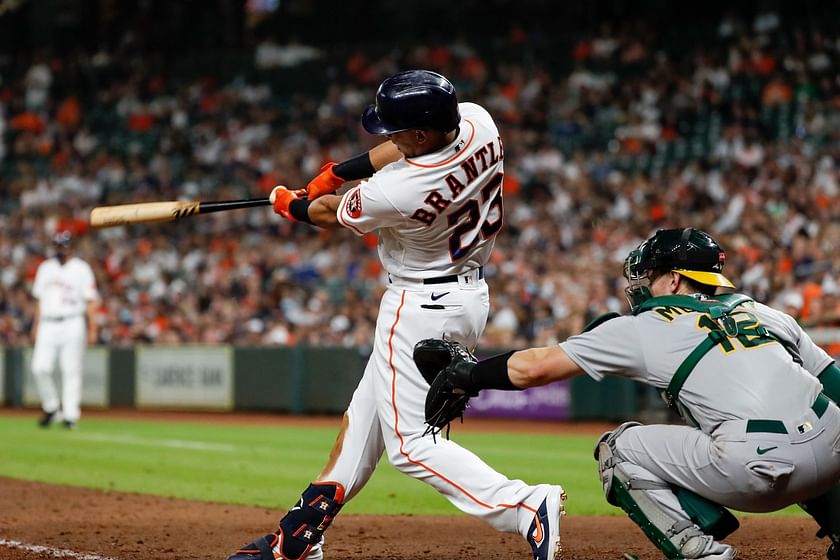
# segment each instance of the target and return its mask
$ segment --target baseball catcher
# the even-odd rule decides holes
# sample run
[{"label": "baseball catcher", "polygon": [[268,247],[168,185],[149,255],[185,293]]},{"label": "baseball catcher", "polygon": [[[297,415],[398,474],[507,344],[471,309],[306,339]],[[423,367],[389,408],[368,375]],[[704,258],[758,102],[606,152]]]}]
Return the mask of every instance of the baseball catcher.
[{"label": "baseball catcher", "polygon": [[[431,384],[426,403],[428,425],[441,426],[461,414],[464,398],[487,388],[518,390],[566,379],[584,373],[599,381],[606,375],[624,376],[657,388],[688,425],[645,425],[628,421],[600,437],[594,452],[607,502],[624,510],[667,559],[733,560],[737,553],[732,546],[719,542],[738,527],[738,521],[726,508],[749,512],[771,512],[798,502],[818,522],[818,537],[829,537],[828,559],[840,560],[840,454],[836,448],[840,437],[840,369],[790,316],[732,291],[734,286],[722,273],[725,253],[713,238],[697,228],[660,230],[630,253],[625,261],[626,292],[633,314],[595,322],[588,330],[553,347],[527,349],[475,362],[453,353]],[[447,346],[446,341],[421,341],[415,354],[436,344]]]}]

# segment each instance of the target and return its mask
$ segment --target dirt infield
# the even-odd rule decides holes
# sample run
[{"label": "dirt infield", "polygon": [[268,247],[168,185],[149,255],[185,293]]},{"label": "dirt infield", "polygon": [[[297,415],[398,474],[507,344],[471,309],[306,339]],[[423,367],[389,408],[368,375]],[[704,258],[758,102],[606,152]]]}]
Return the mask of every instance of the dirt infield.
[{"label": "dirt infield", "polygon": [[[51,558],[72,558],[78,560],[222,560],[239,546],[274,527],[282,511],[215,504],[29,482],[0,478],[0,560],[41,560]],[[529,559],[529,546],[517,536],[499,533],[467,516],[393,516],[341,515],[327,534],[327,560],[390,560],[470,558],[476,560]],[[739,548],[741,559],[824,560],[827,542],[814,538],[816,526],[809,518],[741,517],[742,527],[727,541]],[[663,558],[626,517],[579,517],[572,514],[564,519],[562,534],[565,560],[621,560],[624,551],[633,551],[642,560]],[[209,415],[213,420],[260,423],[259,417]],[[505,429],[502,422],[471,422],[470,430]],[[597,433],[603,426],[571,426],[572,432]],[[535,431],[558,430],[558,424],[528,426]],[[338,419],[312,419],[308,421],[337,426]],[[173,417],[192,421],[196,416],[177,414]],[[265,421],[280,422],[277,416],[266,416]],[[523,430],[524,423],[515,423],[512,429]]]},{"label": "dirt infield", "polygon": [[[59,550],[73,551],[77,560],[194,560],[222,559],[248,540],[274,527],[280,513],[272,510],[196,502],[0,479],[0,542],[0,560],[42,560],[59,556]],[[479,522],[465,516],[428,517],[340,515],[328,534],[327,559],[332,560],[392,560],[472,558],[476,560],[529,559],[529,547],[517,536],[498,533]],[[742,520],[742,527],[730,540],[740,551],[739,559],[824,560],[826,544],[813,538],[815,526],[808,518],[747,517]],[[635,551],[641,560],[662,558],[626,517],[577,517],[570,515],[563,520],[564,558],[575,560],[621,560],[623,551]],[[29,552],[33,546],[49,547],[53,552]],[[12,540],[30,549],[9,545]]]}]

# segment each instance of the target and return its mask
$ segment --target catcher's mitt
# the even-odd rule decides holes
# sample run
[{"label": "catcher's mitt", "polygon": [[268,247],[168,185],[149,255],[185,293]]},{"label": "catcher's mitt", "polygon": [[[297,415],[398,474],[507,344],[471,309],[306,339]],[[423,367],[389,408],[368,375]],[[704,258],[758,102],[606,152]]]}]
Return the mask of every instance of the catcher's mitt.
[{"label": "catcher's mitt", "polygon": [[415,345],[413,356],[415,363],[423,376],[430,384],[425,403],[425,421],[428,426],[424,434],[435,435],[445,428],[447,428],[453,419],[462,418],[470,398],[478,394],[471,381],[470,373],[477,360],[466,349],[456,342],[438,339],[425,339]]}]

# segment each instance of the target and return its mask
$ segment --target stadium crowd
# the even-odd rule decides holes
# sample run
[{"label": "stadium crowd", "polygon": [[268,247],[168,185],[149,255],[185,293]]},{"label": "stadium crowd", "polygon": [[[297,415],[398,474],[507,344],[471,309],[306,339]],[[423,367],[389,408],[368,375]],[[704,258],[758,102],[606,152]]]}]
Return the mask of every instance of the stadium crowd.
[{"label": "stadium crowd", "polygon": [[[84,219],[95,205],[170,199],[221,200],[265,196],[275,184],[303,187],[325,161],[338,161],[370,148],[376,140],[361,132],[358,118],[383,76],[407,67],[434,68],[454,80],[461,99],[480,102],[497,118],[506,147],[505,222],[486,275],[491,285],[491,314],[482,344],[495,347],[551,343],[579,330],[592,318],[605,311],[626,311],[621,263],[627,252],[657,228],[693,225],[710,231],[727,250],[726,275],[759,300],[783,307],[807,326],[840,326],[840,36],[810,28],[781,27],[778,14],[762,11],[749,21],[726,15],[713,40],[673,46],[658,29],[634,21],[582,31],[571,49],[553,55],[573,62],[572,72],[557,72],[553,61],[528,58],[529,32],[513,24],[506,42],[524,55],[493,66],[465,40],[380,54],[362,51],[330,53],[311,48],[286,52],[276,43],[260,46],[256,74],[222,83],[208,77],[186,81],[148,71],[133,58],[111,53],[69,57],[40,52],[22,77],[5,76],[0,88],[0,307],[0,343],[28,344],[35,304],[27,292],[37,264],[49,251],[49,235],[58,228],[76,231],[78,252],[94,267],[102,296],[100,342],[116,346],[140,343],[333,344],[365,347],[371,341],[382,276],[375,253],[375,235],[360,240],[347,231],[327,232],[281,220],[267,208],[220,213],[173,224],[89,230]],[[313,61],[336,70],[327,91],[282,95],[259,77]]]}]

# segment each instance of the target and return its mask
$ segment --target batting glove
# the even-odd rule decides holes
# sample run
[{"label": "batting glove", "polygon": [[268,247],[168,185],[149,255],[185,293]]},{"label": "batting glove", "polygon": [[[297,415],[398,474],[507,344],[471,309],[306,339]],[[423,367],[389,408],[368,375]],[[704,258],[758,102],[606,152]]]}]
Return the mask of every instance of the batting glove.
[{"label": "batting glove", "polygon": [[301,198],[301,190],[296,191],[292,191],[283,186],[279,185],[274,187],[269,196],[270,201],[274,212],[291,221],[298,221],[291,214],[289,207],[292,202]]},{"label": "batting glove", "polygon": [[337,163],[328,161],[321,169],[321,173],[309,182],[306,188],[307,198],[313,200],[323,195],[332,193],[342,186],[345,180],[334,173],[333,169]]}]

